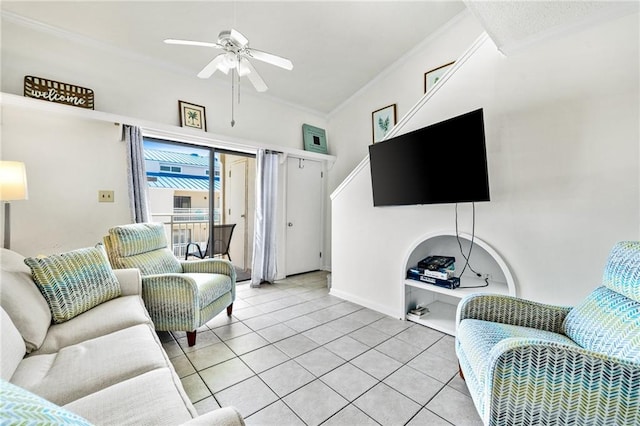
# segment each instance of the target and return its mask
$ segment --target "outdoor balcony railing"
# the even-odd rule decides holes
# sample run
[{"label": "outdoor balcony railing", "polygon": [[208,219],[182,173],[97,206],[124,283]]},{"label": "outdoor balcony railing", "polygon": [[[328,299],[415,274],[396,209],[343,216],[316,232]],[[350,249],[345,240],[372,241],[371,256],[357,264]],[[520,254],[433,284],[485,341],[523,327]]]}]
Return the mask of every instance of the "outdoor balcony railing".
[{"label": "outdoor balcony railing", "polygon": [[[173,213],[152,213],[151,215],[154,222],[164,223],[168,240],[172,242],[172,250],[175,256],[181,259],[185,257],[187,245],[191,242],[198,243],[204,249],[209,236],[209,209],[187,208],[176,208]],[[214,225],[221,224],[221,218],[219,209],[214,209]]]}]

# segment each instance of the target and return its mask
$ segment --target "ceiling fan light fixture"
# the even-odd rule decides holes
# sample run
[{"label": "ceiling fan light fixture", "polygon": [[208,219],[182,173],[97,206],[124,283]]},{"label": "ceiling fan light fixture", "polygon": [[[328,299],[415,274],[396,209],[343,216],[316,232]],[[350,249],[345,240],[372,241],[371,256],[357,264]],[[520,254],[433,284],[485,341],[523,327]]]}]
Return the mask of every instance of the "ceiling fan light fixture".
[{"label": "ceiling fan light fixture", "polygon": [[[239,77],[246,76],[258,93],[268,90],[267,85],[254,67],[250,59],[254,59],[288,70],[292,70],[294,64],[288,59],[249,47],[249,40],[236,29],[220,31],[217,43],[204,42],[188,40],[168,39],[163,40],[167,44],[172,44],[192,46],[209,47],[224,51],[215,57],[196,75],[200,78],[209,78],[218,70],[228,75],[229,71],[236,70],[238,74],[238,79],[233,73],[232,84],[232,117],[231,126],[235,124],[233,117],[233,98],[236,79],[239,87],[240,81]],[[238,103],[239,101],[239,90],[238,92]]]},{"label": "ceiling fan light fixture", "polygon": [[241,58],[239,62],[238,63],[238,72],[239,76],[246,76],[251,73],[251,68],[247,65],[248,61],[244,59]]},{"label": "ceiling fan light fixture", "polygon": [[224,56],[224,62],[230,69],[236,67],[238,63],[238,59],[235,53],[231,52],[227,52]]}]

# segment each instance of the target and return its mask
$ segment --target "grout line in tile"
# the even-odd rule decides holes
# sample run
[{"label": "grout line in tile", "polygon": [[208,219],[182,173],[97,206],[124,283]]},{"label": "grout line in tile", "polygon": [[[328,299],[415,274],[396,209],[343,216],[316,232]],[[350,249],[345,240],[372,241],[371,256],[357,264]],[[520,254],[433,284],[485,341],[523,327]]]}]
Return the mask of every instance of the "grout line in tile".
[{"label": "grout line in tile", "polygon": [[[306,368],[297,362],[296,359],[311,351],[307,351],[292,358],[287,355],[287,359],[274,365],[267,369],[259,373],[252,368],[227,345],[226,341],[220,340],[229,349],[236,355],[232,359],[237,358],[254,374],[250,377],[242,380],[227,387],[216,391],[217,393],[257,376],[268,389],[278,396],[277,400],[251,415],[259,413],[262,410],[280,401],[298,418],[304,423],[300,417],[284,400],[285,397],[314,381],[319,380],[334,392],[341,394],[322,380],[322,377],[347,364],[347,363],[372,377],[369,373],[354,364],[331,351],[335,355],[345,361],[338,366],[330,369],[319,376],[317,376]],[[289,361],[293,360],[305,370],[315,377],[312,381],[297,388],[280,397],[259,375],[263,373],[279,366]],[[242,298],[242,291],[236,298],[245,302],[250,306],[257,307],[282,299],[295,296],[319,290],[323,288],[322,279],[317,280],[318,286],[313,285],[315,282],[306,283],[306,285],[293,282],[286,284],[286,279],[271,285],[275,286],[267,291],[277,291],[281,292],[280,297],[264,300],[260,303],[251,304],[248,299],[259,296],[258,294],[254,294],[252,290],[245,291],[252,291],[253,296]],[[380,379],[374,376],[375,384],[350,401],[348,405],[342,408],[328,418],[323,423],[327,422],[343,409],[351,405],[377,423],[371,416],[357,407],[352,402],[363,396],[374,387],[377,386],[400,369],[408,365],[412,361],[424,353],[447,335],[443,334],[430,345],[413,356],[405,362],[395,360],[401,365]],[[280,311],[304,304],[308,304],[309,308],[314,306],[313,301],[327,297],[335,298],[335,296],[328,295],[328,291],[323,295],[309,299],[301,298],[298,302],[282,308],[241,320],[236,317],[230,324],[238,322],[242,324],[254,333],[258,335],[260,330],[254,330],[243,322],[262,315],[271,315],[276,312]],[[275,319],[277,320],[273,325],[281,324],[286,325],[285,322],[291,321],[308,314],[326,309],[330,309],[346,303],[352,302],[341,300],[334,303],[326,304],[330,301],[324,301],[315,306],[315,308],[304,313],[285,320]],[[324,325],[328,325],[331,329],[331,322],[332,322],[366,309],[365,307],[360,307],[353,311],[348,311],[331,320],[314,326],[301,332],[294,329],[295,333],[284,339],[300,335],[304,335],[304,333]],[[175,336],[170,333],[171,339],[179,346],[181,351],[194,369],[199,378],[205,384],[210,396],[206,396],[198,401],[195,401],[194,404],[212,396],[218,405],[221,405],[217,399],[192,362],[187,353],[179,344]],[[389,337],[383,340],[372,347],[366,344],[367,348],[365,351],[355,357],[354,359],[374,350],[382,355],[389,356],[375,349],[375,348],[402,333],[411,327],[404,328],[390,335],[386,332],[373,327],[373,328]],[[355,329],[345,333],[337,328],[333,329],[343,334],[322,344],[318,344],[314,341],[318,346],[310,350],[313,350],[324,347],[328,344],[336,340],[350,335],[355,332],[373,324],[386,317],[382,317],[362,325]],[[407,421],[409,422],[424,409],[444,420],[448,421],[426,407],[437,395],[441,393],[448,384],[456,376],[454,375],[446,384],[437,379],[433,378],[442,384],[442,385],[434,395],[424,404],[418,404],[422,408]],[[267,345],[242,354],[243,356],[272,345],[282,340],[271,342]],[[389,386],[393,389],[405,397],[413,401],[410,397],[399,390]],[[305,289],[303,292],[299,289]],[[290,293],[286,290],[292,290]],[[360,343],[358,339],[354,339]]]}]

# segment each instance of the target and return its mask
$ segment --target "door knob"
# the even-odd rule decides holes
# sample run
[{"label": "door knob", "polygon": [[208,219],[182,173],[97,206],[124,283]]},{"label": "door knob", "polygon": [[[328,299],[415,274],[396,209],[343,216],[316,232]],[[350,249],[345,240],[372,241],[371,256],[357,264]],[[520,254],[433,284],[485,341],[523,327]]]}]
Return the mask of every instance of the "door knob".
[{"label": "door knob", "polygon": [[288,227],[292,227],[293,225],[293,223],[292,222],[288,222]]}]

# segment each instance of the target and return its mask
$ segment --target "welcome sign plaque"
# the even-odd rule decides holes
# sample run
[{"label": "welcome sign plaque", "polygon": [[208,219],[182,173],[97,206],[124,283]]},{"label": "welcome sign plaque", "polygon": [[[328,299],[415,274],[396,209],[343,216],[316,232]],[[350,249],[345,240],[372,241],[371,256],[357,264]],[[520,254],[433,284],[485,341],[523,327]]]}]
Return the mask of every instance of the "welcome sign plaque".
[{"label": "welcome sign plaque", "polygon": [[94,94],[93,90],[65,83],[32,76],[25,76],[24,83],[24,96],[63,104],[90,109],[94,109]]}]

